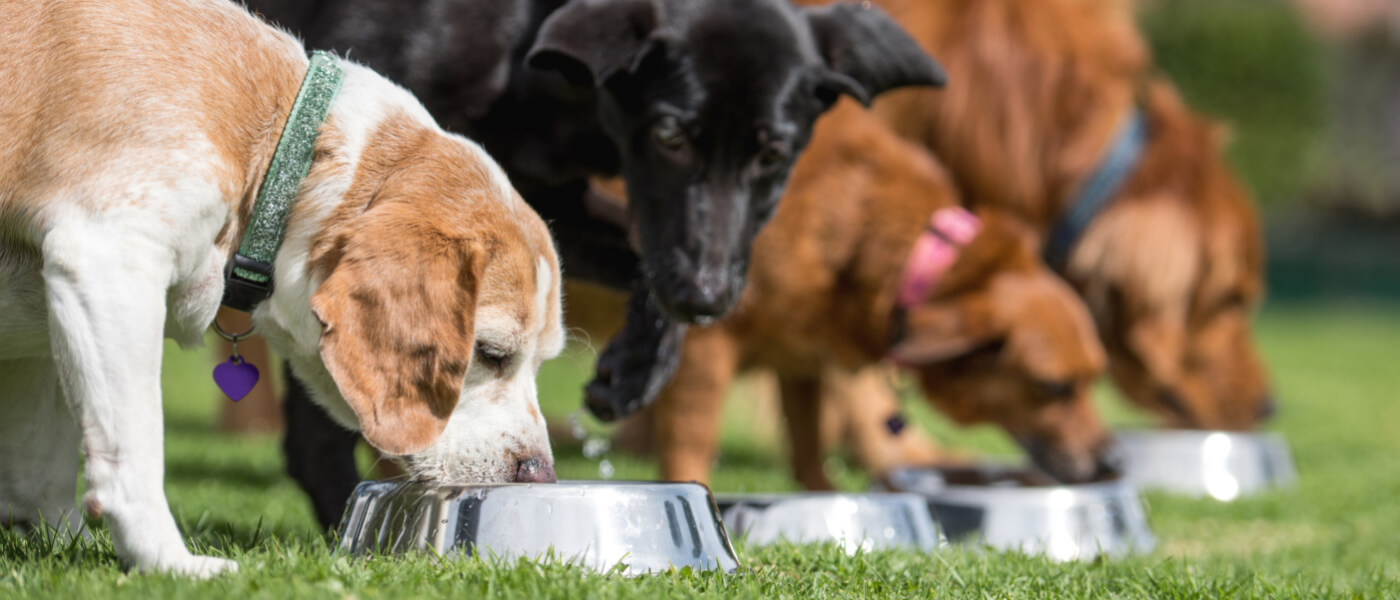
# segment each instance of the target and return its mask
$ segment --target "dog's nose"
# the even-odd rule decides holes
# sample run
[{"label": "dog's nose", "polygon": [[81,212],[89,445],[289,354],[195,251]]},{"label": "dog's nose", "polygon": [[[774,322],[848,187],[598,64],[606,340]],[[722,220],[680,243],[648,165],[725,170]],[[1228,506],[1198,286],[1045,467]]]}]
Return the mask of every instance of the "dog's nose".
[{"label": "dog's nose", "polygon": [[691,321],[702,322],[723,315],[730,306],[725,286],[708,286],[690,285],[678,290],[672,299],[672,308],[675,313],[684,318]]},{"label": "dog's nose", "polygon": [[1277,414],[1277,405],[1275,399],[1272,395],[1266,395],[1260,403],[1256,416],[1256,420],[1260,422],[1272,419]]},{"label": "dog's nose", "polygon": [[673,286],[670,294],[659,294],[659,296],[668,296],[671,311],[682,320],[689,322],[703,322],[724,315],[732,306],[736,296],[733,292],[734,282],[727,266],[703,266]]},{"label": "dog's nose", "polygon": [[1109,440],[1100,447],[1096,455],[1096,471],[1093,477],[1095,481],[1115,479],[1123,475],[1126,461],[1122,447],[1116,440]]},{"label": "dog's nose", "polygon": [[515,475],[514,482],[521,483],[556,483],[556,473],[550,460],[537,458],[519,460]]}]

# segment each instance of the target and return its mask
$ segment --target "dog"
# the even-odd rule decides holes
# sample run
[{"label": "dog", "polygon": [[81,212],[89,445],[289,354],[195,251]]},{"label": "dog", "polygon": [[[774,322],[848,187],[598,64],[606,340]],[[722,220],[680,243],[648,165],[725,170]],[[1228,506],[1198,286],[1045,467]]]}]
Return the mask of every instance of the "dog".
[{"label": "dog", "polygon": [[[792,163],[805,147],[815,120],[843,94],[866,102],[894,87],[942,85],[942,68],[881,11],[853,5],[799,10],[784,0],[542,0],[499,2],[492,0],[252,0],[251,7],[305,37],[309,46],[344,51],[409,87],[447,127],[479,140],[502,164],[529,203],[552,225],[568,275],[634,292],[625,333],[600,356],[597,379],[586,389],[586,406],[606,421],[635,412],[654,398],[674,367],[685,323],[713,319],[731,308],[742,288],[752,240],[774,210]],[[306,435],[287,439],[289,469],[313,496],[322,525],[334,525],[354,484],[353,438],[338,431],[294,394],[286,402],[289,427]],[[632,208],[623,221],[603,210],[588,182],[590,176],[622,176]]]},{"label": "dog", "polygon": [[[1263,297],[1263,243],[1253,199],[1227,166],[1220,127],[1190,111],[1166,79],[1151,73],[1152,59],[1125,2],[982,0],[877,0],[928,50],[938,55],[957,84],[944,93],[897,92],[876,103],[874,110],[896,130],[942,157],[971,207],[996,206],[1032,223],[1045,237],[1054,264],[1086,299],[1109,355],[1110,375],[1128,399],[1171,427],[1250,430],[1276,410],[1265,370],[1254,343],[1249,315]],[[1101,208],[1075,223],[1086,189],[1131,131],[1135,112],[1144,129],[1139,158]],[[1068,226],[1071,233],[1056,248],[1055,237]]]},{"label": "dog", "polygon": [[959,423],[996,422],[1024,447],[1037,465],[1061,481],[1083,482],[1115,473],[1111,439],[1094,409],[1089,389],[1104,367],[1104,356],[1083,301],[1039,259],[1039,237],[1019,220],[988,209],[975,218],[960,209],[952,183],[928,151],[902,139],[870,113],[849,105],[838,108],[817,126],[812,145],[798,163],[777,215],[756,241],[747,290],[733,313],[713,325],[691,328],[684,342],[681,365],[653,409],[654,434],[664,479],[707,481],[717,445],[719,409],[730,380],[742,369],[770,369],[778,375],[797,479],[808,489],[832,489],[819,459],[821,380],[830,371],[857,378],[887,357],[913,371],[932,404]]},{"label": "dog", "polygon": [[[852,373],[838,369],[828,369],[822,373],[819,385],[822,394],[820,444],[825,453],[840,448],[848,449],[856,464],[874,479],[883,480],[895,469],[915,465],[948,464],[953,461],[965,462],[968,457],[943,450],[918,427],[905,427],[900,401],[890,386],[894,373],[886,364]],[[594,344],[614,338],[623,328],[627,297],[602,286],[566,278],[564,293],[568,301],[566,324],[575,335]],[[758,432],[777,432],[781,408],[776,377],[759,370],[750,385],[736,385],[753,413]],[[656,452],[650,411],[644,410],[621,420],[611,434],[612,448],[637,456],[654,456]],[[606,211],[625,212],[625,185],[617,178],[593,181],[596,187],[605,192]],[[564,429],[552,430],[551,437],[570,436]],[[820,457],[803,457],[812,461]]]},{"label": "dog", "polygon": [[[595,239],[618,235],[615,221],[586,211],[587,177],[620,175],[626,180],[641,269],[661,308],[681,323],[720,316],[738,299],[751,239],[771,214],[790,167],[808,139],[813,122],[843,94],[867,102],[892,88],[942,85],[942,68],[880,10],[853,5],[800,9],[782,0],[722,0],[700,3],[677,0],[535,0],[521,2],[357,0],[253,0],[249,7],[305,37],[309,46],[347,52],[415,92],[446,126],[481,141],[546,218],[569,217],[557,227],[599,224]],[[625,288],[627,271],[564,253],[581,272],[612,271],[587,278]]]},{"label": "dog", "polygon": [[[304,146],[309,171],[296,193],[271,268],[271,296],[254,302],[253,321],[274,350],[288,359],[315,399],[340,425],[359,430],[376,449],[397,459],[416,479],[446,483],[553,480],[553,460],[533,381],[539,365],[562,350],[560,270],[548,230],[484,150],[460,136],[443,132],[413,96],[361,65],[320,55],[309,62],[301,44],[224,0],[124,0],[118,3],[7,3],[0,6],[0,37],[11,51],[0,75],[0,300],[0,510],[18,524],[79,530],[83,523],[73,505],[81,448],[87,482],[81,512],[107,520],[118,558],[139,570],[205,576],[236,569],[232,561],[189,553],[164,498],[160,381],[162,337],[197,346],[221,302],[241,287],[224,283],[227,263],[251,268],[234,249],[257,213],[254,202],[281,144]],[[306,77],[309,103],[329,103],[317,138],[283,138],[318,124],[288,121]],[[313,79],[344,73],[338,93],[310,85]]]}]

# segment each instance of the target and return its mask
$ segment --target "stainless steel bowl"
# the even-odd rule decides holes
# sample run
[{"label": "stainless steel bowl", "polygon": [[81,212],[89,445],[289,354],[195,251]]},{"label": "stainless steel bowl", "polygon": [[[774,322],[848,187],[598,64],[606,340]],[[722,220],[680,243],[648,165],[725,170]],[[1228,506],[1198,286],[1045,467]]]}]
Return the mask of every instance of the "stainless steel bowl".
[{"label": "stainless steel bowl", "polygon": [[907,548],[929,551],[946,544],[943,536],[930,515],[926,501],[918,495],[893,493],[850,494],[840,493],[806,493],[802,494],[734,495],[717,495],[716,501],[724,521],[732,535],[754,545],[766,545],[783,542],[800,543],[838,543],[849,554],[880,549]]},{"label": "stainless steel bowl", "polygon": [[1131,483],[1119,481],[1077,485],[1057,485],[1032,471],[1003,467],[986,467],[967,469],[899,469],[889,476],[889,485],[895,490],[916,493],[926,498],[944,533],[954,542],[1043,555],[1062,561],[1150,552],[1156,541],[1148,526],[1137,491]]},{"label": "stainless steel bowl", "polygon": [[1296,482],[1297,476],[1287,444],[1280,435],[1268,433],[1253,434],[1211,431],[1168,430],[1164,431],[1122,431],[1115,433],[1123,451],[1126,477],[1143,487],[1228,501],[1267,489],[1290,486]]},{"label": "stainless steel bowl", "polygon": [[510,560],[521,557],[546,558],[579,564],[605,573],[624,563],[621,572],[632,575],[686,567],[733,572],[739,564],[706,486],[691,483],[605,482],[576,481],[553,484],[513,484],[443,487],[368,481],[356,488],[341,528],[341,550],[353,554],[423,552],[450,555],[459,553]]}]

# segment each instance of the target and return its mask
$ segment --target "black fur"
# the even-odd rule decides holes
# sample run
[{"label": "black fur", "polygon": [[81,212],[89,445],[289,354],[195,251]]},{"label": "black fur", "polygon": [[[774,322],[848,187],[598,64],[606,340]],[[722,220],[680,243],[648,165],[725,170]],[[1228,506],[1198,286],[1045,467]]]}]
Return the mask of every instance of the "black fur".
[{"label": "black fur", "polygon": [[[852,4],[812,9],[798,9],[781,0],[300,0],[251,0],[248,6],[303,37],[308,47],[336,50],[388,76],[413,91],[444,126],[477,140],[500,162],[523,197],[552,225],[566,273],[625,290],[640,275],[644,284],[630,305],[626,330],[601,358],[599,378],[588,387],[589,407],[602,417],[622,417],[646,405],[669,377],[685,323],[721,317],[740,297],[753,239],[773,212],[794,159],[807,144],[815,119],[844,93],[865,102],[893,86],[942,84],[942,69],[884,14]],[[311,492],[323,525],[342,508],[323,489],[344,490],[343,473],[354,457],[342,450],[324,454],[288,442],[289,471]],[[627,183],[631,223],[617,223],[587,210],[588,176],[621,174]],[[306,397],[288,397],[289,436],[337,427],[322,414],[291,407]],[[628,228],[638,232],[640,261],[628,242]]]},{"label": "black fur", "polygon": [[616,146],[640,243],[642,270],[657,303],[678,321],[720,317],[737,301],[742,288],[752,241],[774,210],[793,161],[807,143],[816,118],[844,93],[866,102],[879,93],[903,85],[940,85],[943,71],[885,14],[853,4],[801,10],[778,0],[572,0],[545,20],[528,58],[530,66],[558,71],[569,81],[597,89],[598,122]]}]

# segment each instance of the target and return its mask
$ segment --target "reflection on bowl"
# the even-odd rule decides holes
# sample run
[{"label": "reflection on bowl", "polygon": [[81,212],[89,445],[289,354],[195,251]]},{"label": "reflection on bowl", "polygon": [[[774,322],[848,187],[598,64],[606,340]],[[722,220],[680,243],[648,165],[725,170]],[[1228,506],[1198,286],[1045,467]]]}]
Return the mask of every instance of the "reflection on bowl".
[{"label": "reflection on bowl", "polygon": [[927,499],[936,519],[950,540],[958,543],[989,546],[1001,550],[1017,550],[1030,554],[1043,554],[1055,560],[1063,561],[1150,552],[1156,542],[1149,528],[1136,488],[1125,480],[1076,485],[1057,485],[1038,473],[1024,469],[990,467],[943,469],[924,468],[896,470],[889,478],[889,484],[894,490],[916,493]]},{"label": "reflection on bowl", "polygon": [[631,575],[685,567],[733,572],[739,565],[707,488],[694,483],[580,482],[549,484],[512,484],[442,487],[384,482],[364,482],[355,491],[342,524],[340,550],[353,554],[396,554],[419,551],[443,555],[465,554],[507,560],[521,558],[551,558],[607,572],[621,565],[621,572]]},{"label": "reflection on bowl", "polygon": [[1227,501],[1272,488],[1291,486],[1296,482],[1297,476],[1287,444],[1280,435],[1265,433],[1259,434],[1209,431],[1170,430],[1166,431],[1121,431],[1116,434],[1123,452],[1126,477],[1143,487],[1189,495],[1204,496]]},{"label": "reflection on bowl", "polygon": [[766,545],[783,542],[800,543],[837,543],[849,554],[880,549],[905,548],[930,551],[944,545],[944,540],[923,498],[913,494],[881,493],[859,494],[827,493],[805,493],[801,494],[739,495],[718,495],[716,501],[723,519],[732,535],[754,545]]}]

